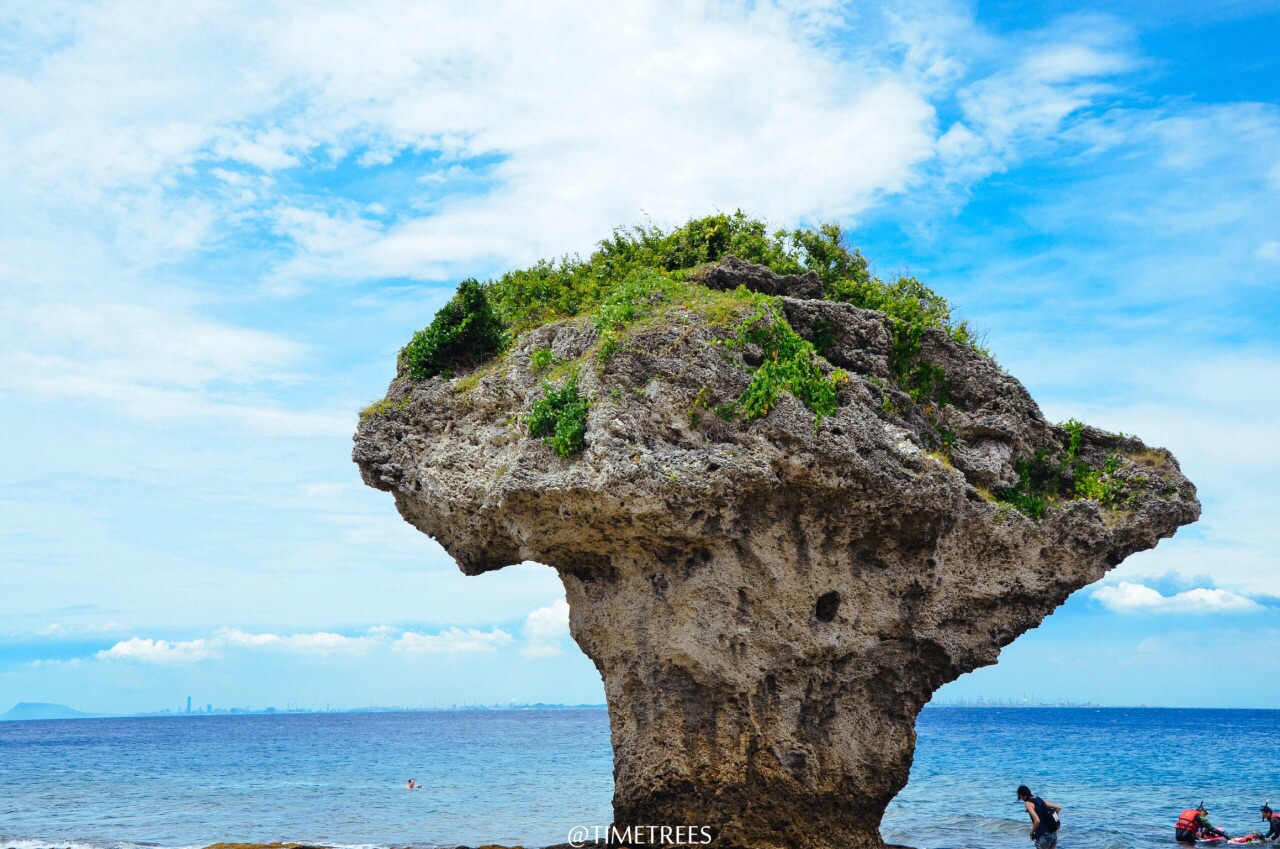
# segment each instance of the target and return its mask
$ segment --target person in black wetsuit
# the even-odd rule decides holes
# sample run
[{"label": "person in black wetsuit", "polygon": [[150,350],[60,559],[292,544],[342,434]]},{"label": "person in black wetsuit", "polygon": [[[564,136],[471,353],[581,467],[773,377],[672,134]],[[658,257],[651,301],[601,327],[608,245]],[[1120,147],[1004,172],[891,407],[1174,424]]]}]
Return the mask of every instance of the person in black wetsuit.
[{"label": "person in black wetsuit", "polygon": [[1260,809],[1263,820],[1267,822],[1269,826],[1269,832],[1265,834],[1261,834],[1262,839],[1275,841],[1280,839],[1280,813],[1274,813],[1268,804],[1261,807]]},{"label": "person in black wetsuit", "polygon": [[1056,814],[1062,810],[1060,806],[1033,795],[1027,786],[1023,785],[1017,788],[1017,798],[1023,802],[1032,822],[1031,839],[1034,843],[1036,849],[1055,849],[1057,841],[1057,832],[1059,828],[1059,821]]}]

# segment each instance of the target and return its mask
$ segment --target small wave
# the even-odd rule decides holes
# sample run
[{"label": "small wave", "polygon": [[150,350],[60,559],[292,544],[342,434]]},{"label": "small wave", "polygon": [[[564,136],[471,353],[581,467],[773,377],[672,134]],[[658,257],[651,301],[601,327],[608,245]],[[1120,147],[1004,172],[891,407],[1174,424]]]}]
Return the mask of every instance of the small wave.
[{"label": "small wave", "polygon": [[142,841],[135,842],[127,841],[96,841],[79,839],[61,840],[41,838],[0,836],[0,849],[203,849],[203,846],[169,846],[163,847],[159,844]]},{"label": "small wave", "polygon": [[[0,836],[0,849],[202,849],[211,844],[168,845],[145,841],[124,841],[120,840],[100,841],[79,839],[59,840],[44,838],[16,837]],[[291,841],[313,846],[323,846],[332,849],[392,849],[380,844],[344,844],[300,841]]]},{"label": "small wave", "polygon": [[[0,835],[0,849],[204,849],[213,843],[201,843],[186,845],[169,845],[143,841],[99,841],[78,839],[68,840],[58,840],[43,838],[11,837]],[[300,839],[282,842],[331,849],[446,849],[441,845],[429,843],[397,844],[393,846],[377,843],[343,843]],[[262,846],[278,841],[261,841]],[[253,845],[259,841],[244,841]]]}]

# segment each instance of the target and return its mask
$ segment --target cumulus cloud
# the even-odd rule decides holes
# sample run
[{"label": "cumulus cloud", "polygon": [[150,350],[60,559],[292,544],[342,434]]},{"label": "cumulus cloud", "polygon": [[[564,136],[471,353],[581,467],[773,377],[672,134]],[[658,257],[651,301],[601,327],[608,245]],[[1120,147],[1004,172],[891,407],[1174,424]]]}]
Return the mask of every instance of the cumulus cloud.
[{"label": "cumulus cloud", "polygon": [[[359,515],[355,496],[317,511],[248,478],[305,479],[333,460],[333,445],[267,438],[346,436],[376,374],[454,279],[589,247],[611,227],[649,217],[660,224],[739,205],[784,227],[830,217],[852,223],[892,195],[948,207],[932,185],[971,184],[1106,96],[1108,77],[1129,68],[1121,41],[1096,35],[1100,26],[997,37],[983,32],[968,5],[941,0],[853,7],[833,0],[619,3],[590,9],[562,0],[476,4],[382,0],[354,9],[337,2],[191,0],[142,17],[128,0],[90,4],[26,4],[7,16],[19,38],[0,69],[0,217],[0,393],[34,436],[30,478],[48,503],[66,504],[49,471],[147,481],[152,491],[190,508],[191,533],[114,548],[85,543],[96,526],[109,544],[130,535],[120,516],[137,512],[135,493],[109,493],[32,547],[32,562],[50,562],[70,539],[122,563],[156,563],[117,580],[129,599],[171,565],[208,556],[205,540],[228,529],[255,534],[257,565],[341,563],[344,568],[385,558],[394,535]],[[201,648],[165,641],[106,651],[111,660],[192,657],[208,652],[490,651],[512,644],[497,631],[410,635],[394,630],[357,636],[207,635]],[[520,644],[528,655],[562,651],[564,611],[554,605],[526,622]],[[170,621],[219,622],[244,615],[234,602],[209,613],[211,593],[196,589]],[[348,524],[300,557],[296,540],[313,537],[318,515]],[[257,498],[274,520],[243,522],[227,506]],[[312,471],[292,476],[278,460],[284,450]],[[225,563],[208,563],[211,581],[228,583]],[[72,444],[86,431],[102,441],[89,448]]]},{"label": "cumulus cloud", "polygon": [[[0,132],[0,208],[13,223],[0,237],[0,279],[16,287],[0,297],[1,372],[8,387],[42,397],[70,398],[161,421],[220,421],[251,431],[331,434],[341,426],[332,416],[276,404],[272,383],[297,381],[313,352],[281,334],[214,318],[208,309],[265,288],[284,295],[313,280],[446,279],[589,246],[610,227],[647,214],[666,224],[716,208],[743,207],[783,222],[856,216],[886,196],[920,185],[935,163],[969,181],[998,168],[1024,142],[1056,133],[1063,117],[1098,99],[1101,80],[1131,66],[1119,49],[1085,25],[1039,35],[1017,50],[986,38],[985,53],[1019,56],[1013,66],[970,80],[956,55],[980,40],[975,22],[944,3],[856,14],[830,2],[605,4],[590,11],[570,2],[473,4],[387,0],[356,10],[330,3],[239,4],[194,0],[143,21],[123,1],[66,10],[53,22],[36,7],[13,14],[31,56],[0,77],[7,118]],[[240,281],[200,268],[205,256],[240,250],[261,258]],[[966,120],[939,134],[934,103],[960,96]],[[891,32],[895,50],[874,50]]]},{"label": "cumulus cloud", "polygon": [[351,655],[381,650],[414,654],[437,653],[492,652],[515,641],[510,634],[498,628],[487,631],[453,628],[435,634],[401,630],[385,626],[374,626],[362,636],[351,636],[325,631],[285,635],[267,632],[254,633],[238,629],[222,629],[212,637],[178,641],[134,637],[97,652],[93,659],[104,661],[128,661],[153,664],[198,662],[249,652],[271,652],[315,656]]},{"label": "cumulus cloud", "polygon": [[290,635],[285,636],[271,633],[249,633],[236,629],[219,632],[215,640],[216,644],[229,647],[277,649],[287,651],[317,653],[326,653],[360,651],[367,649],[377,642],[374,637],[350,637],[330,632],[319,632]]},{"label": "cumulus cloud", "polygon": [[174,642],[134,637],[128,640],[118,642],[110,648],[97,653],[96,658],[100,660],[118,660],[135,661],[143,663],[182,663],[199,661],[216,657],[218,653],[210,641],[203,639]]},{"label": "cumulus cloud", "polygon": [[390,644],[393,651],[408,653],[448,653],[471,652],[493,652],[504,646],[512,643],[515,639],[507,632],[497,628],[487,631],[453,627],[437,634],[425,634],[407,631]]},{"label": "cumulus cloud", "polygon": [[566,600],[560,599],[548,606],[536,609],[527,616],[523,630],[526,641],[520,652],[526,656],[533,657],[547,657],[563,654],[562,642],[569,636],[569,606]]},{"label": "cumulus cloud", "polygon": [[[101,661],[128,661],[153,664],[198,662],[249,652],[269,652],[316,656],[350,655],[378,651],[409,655],[434,654],[493,653],[515,644],[517,638],[502,628],[481,629],[453,627],[434,633],[429,633],[386,626],[372,626],[356,637],[325,631],[291,634],[247,631],[235,628],[223,628],[210,637],[179,641],[135,637],[121,641],[96,653],[92,658]],[[531,658],[563,654],[563,640],[569,636],[568,623],[569,605],[562,599],[529,613],[524,622],[521,653]]]},{"label": "cumulus cloud", "polygon": [[1091,597],[1108,609],[1120,613],[1232,613],[1260,611],[1265,608],[1257,602],[1240,594],[1217,588],[1196,588],[1165,596],[1155,589],[1136,583],[1122,582],[1117,584],[1100,587],[1091,593]]}]

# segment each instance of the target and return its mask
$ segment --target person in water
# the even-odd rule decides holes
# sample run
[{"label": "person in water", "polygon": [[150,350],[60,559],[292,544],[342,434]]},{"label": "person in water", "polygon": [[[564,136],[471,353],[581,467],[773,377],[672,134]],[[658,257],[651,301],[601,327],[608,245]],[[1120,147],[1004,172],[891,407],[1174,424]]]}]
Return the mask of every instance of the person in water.
[{"label": "person in water", "polygon": [[1026,785],[1017,787],[1017,798],[1022,801],[1031,819],[1032,825],[1030,836],[1035,845],[1035,849],[1056,849],[1057,833],[1060,825],[1057,813],[1063,810],[1060,806],[1034,795]]},{"label": "person in water", "polygon": [[1175,838],[1177,842],[1184,844],[1194,844],[1196,840],[1205,837],[1226,837],[1225,832],[1212,826],[1207,817],[1208,812],[1202,801],[1198,807],[1184,810],[1180,815],[1175,826]]},{"label": "person in water", "polygon": [[1263,820],[1268,823],[1269,827],[1268,833],[1258,835],[1264,840],[1280,841],[1280,813],[1273,812],[1268,803],[1263,805],[1260,809]]},{"label": "person in water", "polygon": [[405,789],[412,790],[418,789],[418,785],[416,784],[415,780],[411,778],[407,783]]}]

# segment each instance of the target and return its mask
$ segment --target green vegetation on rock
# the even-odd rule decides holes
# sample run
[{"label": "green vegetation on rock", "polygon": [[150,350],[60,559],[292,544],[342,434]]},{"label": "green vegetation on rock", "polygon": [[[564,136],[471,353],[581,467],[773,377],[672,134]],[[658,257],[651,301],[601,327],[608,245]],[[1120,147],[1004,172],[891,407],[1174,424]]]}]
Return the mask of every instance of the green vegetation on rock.
[{"label": "green vegetation on rock", "polygon": [[577,373],[570,375],[559,390],[544,382],[544,397],[536,402],[526,420],[529,435],[542,438],[563,459],[581,451],[585,446],[586,421],[590,403],[588,399],[580,395]]},{"label": "green vegetation on rock", "polygon": [[662,272],[647,268],[640,268],[633,271],[605,296],[595,313],[595,325],[600,334],[600,358],[607,360],[620,346],[619,332],[645,315],[653,308],[684,292],[687,287]]},{"label": "green vegetation on rock", "polygon": [[1043,449],[1037,450],[1033,457],[1017,461],[1014,466],[1019,475],[1019,483],[994,493],[997,499],[1009,504],[1034,520],[1042,519],[1053,503],[1067,500],[1090,499],[1110,508],[1123,507],[1139,488],[1146,484],[1145,476],[1125,482],[1116,475],[1120,464],[1120,454],[1113,450],[1106,457],[1101,468],[1096,469],[1079,456],[1085,426],[1080,422],[1072,419],[1058,426],[1067,432],[1067,445],[1061,455],[1053,456]]},{"label": "green vegetation on rock", "polygon": [[[543,324],[576,317],[590,317],[601,337],[594,353],[602,364],[622,348],[629,329],[672,308],[689,309],[723,329],[727,346],[759,345],[765,355],[743,396],[716,411],[750,421],[768,414],[782,392],[791,392],[821,419],[836,412],[840,388],[849,375],[826,364],[822,354],[831,340],[818,331],[816,348],[790,328],[778,299],[742,289],[732,292],[712,291],[699,283],[700,272],[730,256],[766,267],[779,275],[816,273],[827,297],[887,314],[893,341],[891,367],[894,379],[915,401],[946,402],[942,369],[921,361],[921,341],[928,328],[938,328],[959,342],[981,350],[965,322],[953,323],[948,302],[914,278],[902,277],[889,283],[870,274],[864,256],[848,246],[841,227],[827,223],[815,229],[776,230],[740,212],[697,218],[669,232],[652,225],[618,229],[587,258],[567,256],[509,272],[490,282],[463,281],[456,295],[401,352],[410,378],[424,379],[475,366],[500,353],[518,336]],[[583,446],[582,435],[544,405],[530,416],[530,432],[547,439],[561,456],[567,456]],[[560,390],[547,389],[546,405],[555,401],[585,420],[587,398],[579,397],[576,376]],[[530,352],[530,367],[537,372],[559,363],[548,349]],[[557,394],[572,392],[573,403]]]},{"label": "green vegetation on rock", "polygon": [[553,352],[550,348],[538,348],[530,352],[530,367],[534,372],[539,372],[562,362]]},{"label": "green vegetation on rock", "polygon": [[503,325],[490,306],[485,287],[472,278],[461,282],[454,297],[440,310],[427,328],[416,333],[401,354],[412,378],[424,379],[439,375],[451,376],[456,368],[479,364],[505,347],[507,338]]},{"label": "green vegetation on rock", "polygon": [[966,322],[953,323],[949,303],[914,277],[900,277],[890,284],[875,278],[865,279],[846,278],[835,281],[828,289],[828,297],[850,303],[862,308],[883,311],[889,318],[893,344],[890,366],[896,380],[916,402],[928,398],[946,401],[943,391],[945,376],[940,367],[921,361],[920,354],[925,331],[931,328],[941,328],[955,341],[986,353]]},{"label": "green vegetation on rock", "polygon": [[558,319],[598,312],[610,295],[641,275],[652,285],[654,274],[674,283],[683,282],[696,270],[731,256],[767,267],[778,274],[816,273],[826,289],[828,298],[883,311],[904,327],[904,352],[913,336],[917,344],[925,327],[940,327],[958,341],[977,347],[968,325],[952,323],[948,302],[912,277],[888,283],[869,274],[865,257],[847,246],[844,232],[837,224],[824,224],[817,229],[769,230],[765,223],[739,212],[695,219],[669,232],[655,226],[619,228],[587,258],[569,257],[541,262],[528,269],[509,272],[485,285],[495,311],[509,331],[518,333]]},{"label": "green vegetation on rock", "polygon": [[[829,318],[807,328],[804,339],[788,321],[782,298],[745,288],[707,287],[728,256],[767,268],[776,275],[809,275],[807,295],[884,313],[890,340],[887,380],[867,374],[888,416],[913,420],[930,455],[947,465],[958,436],[949,423],[947,377],[942,367],[923,358],[924,341],[929,333],[943,333],[952,341],[989,356],[966,322],[954,320],[949,302],[912,276],[886,280],[872,274],[862,253],[848,246],[844,231],[834,223],[811,229],[774,229],[740,212],[696,218],[670,231],[651,225],[617,229],[586,258],[566,256],[508,272],[489,282],[462,281],[456,294],[400,353],[407,376],[418,381],[470,368],[472,372],[453,386],[454,393],[469,393],[487,374],[505,373],[504,351],[521,336],[545,324],[567,320],[590,321],[599,337],[590,349],[566,363],[545,347],[527,348],[529,369],[542,375],[543,394],[523,420],[530,435],[543,441],[564,459],[585,448],[587,416],[592,400],[580,391],[579,369],[590,361],[600,370],[647,325],[661,321],[683,323],[696,314],[719,346],[744,354],[740,361],[752,377],[737,399],[714,399],[705,386],[688,412],[691,428],[700,422],[699,410],[713,410],[723,418],[749,422],[769,415],[783,393],[790,393],[815,415],[815,427],[839,409],[841,391],[851,377],[825,359],[837,331]],[[1088,498],[1110,509],[1124,509],[1147,484],[1147,477],[1121,472],[1122,456],[1114,449],[1095,467],[1080,456],[1084,425],[1072,420],[1062,425],[1063,442],[1014,461],[1017,483],[986,495],[1038,521],[1057,503]],[[386,415],[409,404],[409,397],[372,404],[361,416]]]},{"label": "green vegetation on rock", "polygon": [[751,383],[740,398],[720,412],[739,411],[748,421],[768,414],[782,391],[790,391],[817,416],[818,421],[835,413],[838,406],[839,388],[850,380],[843,369],[834,369],[829,376],[824,375],[819,363],[819,357],[813,345],[799,336],[787,321],[776,299],[765,295],[750,294],[758,309],[744,321],[734,342],[737,346],[752,343],[760,346],[764,355],[763,362],[755,371]]},{"label": "green vegetation on rock", "polygon": [[412,399],[409,397],[405,397],[396,401],[388,399],[384,399],[374,402],[362,410],[360,414],[362,419],[366,417],[384,415],[393,411],[408,408]]}]

